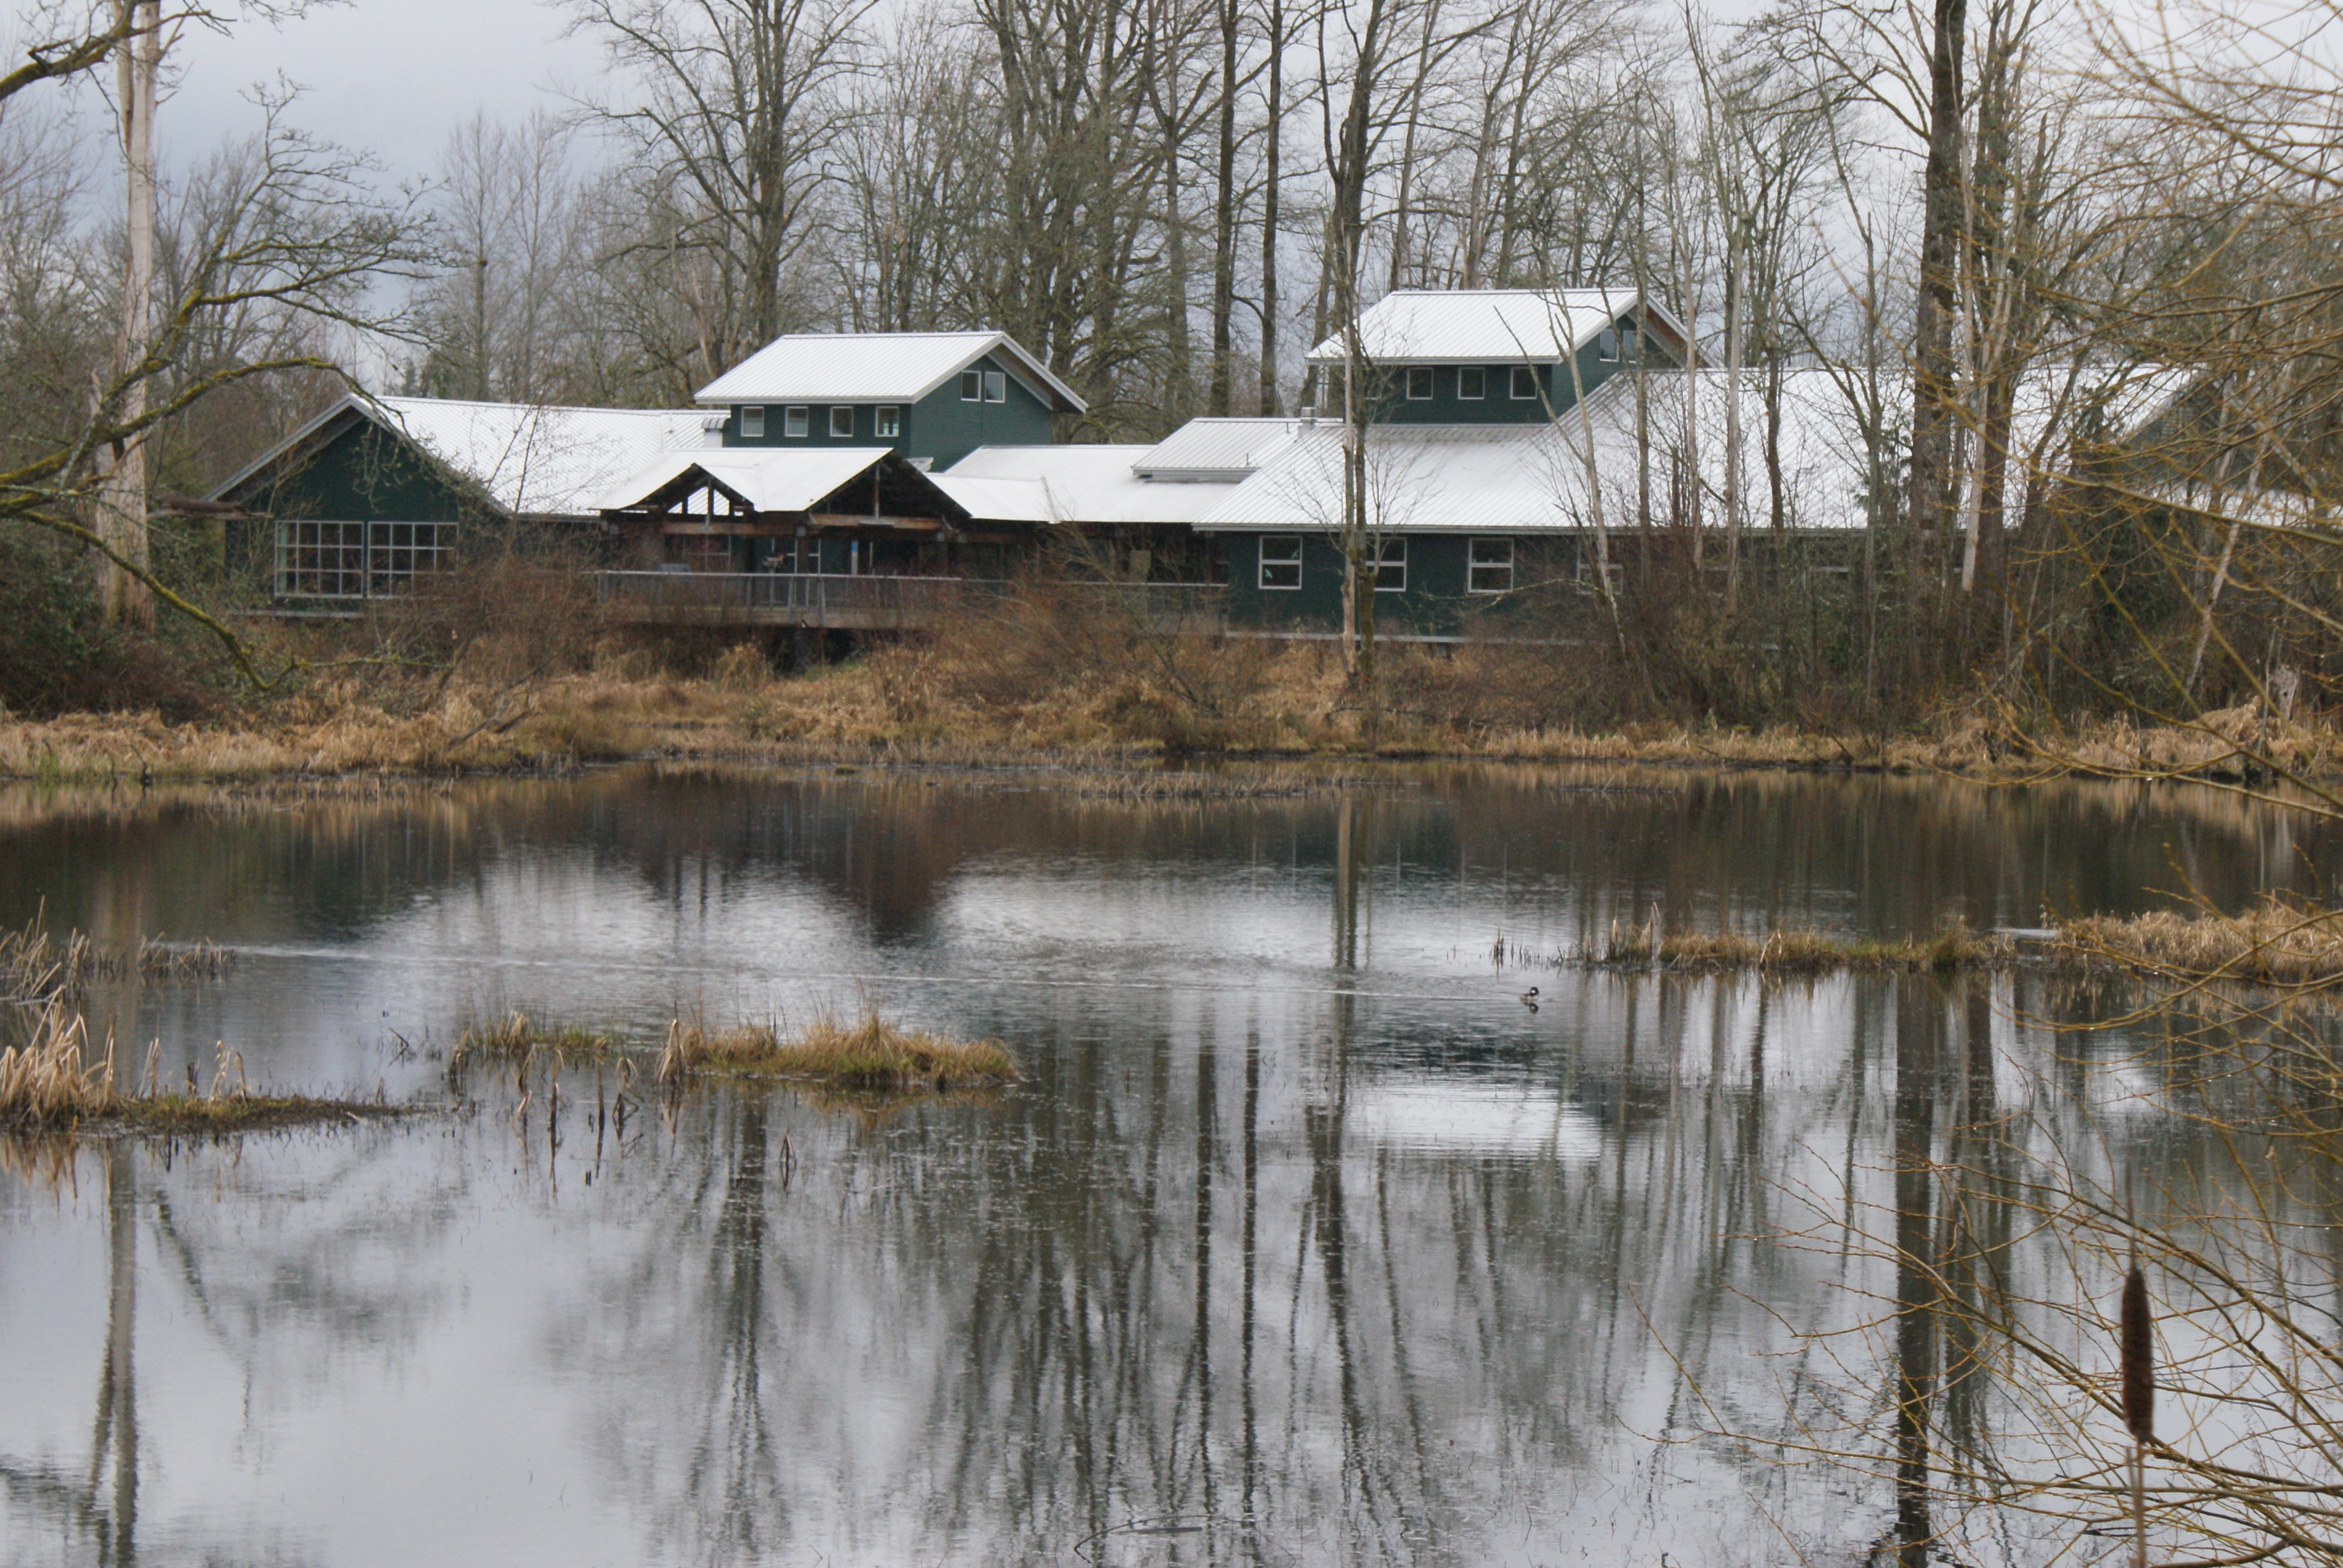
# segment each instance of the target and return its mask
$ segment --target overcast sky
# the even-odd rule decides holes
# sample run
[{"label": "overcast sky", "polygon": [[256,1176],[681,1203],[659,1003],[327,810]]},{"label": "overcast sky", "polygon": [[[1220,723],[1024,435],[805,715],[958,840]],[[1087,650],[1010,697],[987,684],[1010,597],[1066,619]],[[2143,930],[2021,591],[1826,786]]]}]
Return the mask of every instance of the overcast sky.
[{"label": "overcast sky", "polygon": [[307,90],[292,117],[300,127],[345,145],[374,150],[393,177],[420,175],[431,168],[451,129],[478,108],[496,117],[516,120],[538,105],[559,106],[559,90],[592,81],[600,70],[599,50],[587,40],[565,38],[562,14],[538,0],[355,0],[279,26],[246,23],[228,36],[192,34],[178,51],[184,73],[176,95],[158,114],[157,133],[185,158],[198,157],[227,136],[256,127],[259,115],[245,98],[254,85],[283,76]]}]

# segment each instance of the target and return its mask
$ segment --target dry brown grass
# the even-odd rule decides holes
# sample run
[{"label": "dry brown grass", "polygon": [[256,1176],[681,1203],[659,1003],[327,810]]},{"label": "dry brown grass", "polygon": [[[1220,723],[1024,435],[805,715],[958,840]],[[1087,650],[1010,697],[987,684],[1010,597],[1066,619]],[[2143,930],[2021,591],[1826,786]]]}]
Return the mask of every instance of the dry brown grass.
[{"label": "dry brown grass", "polygon": [[656,1070],[660,1082],[676,1086],[700,1071],[808,1080],[834,1089],[888,1091],[930,1090],[938,1092],[1015,1083],[1021,1077],[1015,1060],[999,1040],[963,1042],[925,1031],[903,1030],[870,1012],[851,1026],[825,1019],[785,1038],[772,1025],[749,1025],[711,1031],[698,1022],[679,1020],[672,1023]]},{"label": "dry brown grass", "polygon": [[255,1094],[247,1085],[240,1055],[221,1046],[213,1081],[206,1093],[165,1091],[158,1081],[156,1052],[150,1050],[138,1091],[126,1094],[117,1087],[116,1042],[109,1032],[101,1050],[92,1048],[85,1016],[53,999],[42,1011],[25,1045],[0,1050],[0,1129],[11,1133],[69,1131],[91,1123],[121,1125],[158,1132],[214,1133],[405,1114],[405,1108],[297,1096]]},{"label": "dry brown grass", "polygon": [[2319,909],[2273,897],[2262,900],[2237,917],[2160,911],[2126,918],[2093,917],[2062,924],[2052,951],[2068,961],[2091,962],[2195,980],[2233,980],[2288,987],[2327,987],[2343,980],[2343,911]]},{"label": "dry brown grass", "polygon": [[1986,968],[2010,962],[2016,955],[2016,944],[2005,935],[1976,933],[1964,926],[1949,926],[1934,937],[1891,941],[1846,940],[1807,929],[1778,929],[1757,938],[1733,932],[1656,934],[1654,925],[1631,926],[1614,922],[1607,943],[1594,960],[1604,966],[1660,968],[1701,971],[1751,970],[1770,973],[1820,973],[1850,970],[1914,970]]},{"label": "dry brown grass", "polygon": [[[468,640],[452,662],[410,658],[461,619],[443,606],[352,660],[322,663],[295,689],[199,724],[168,725],[151,713],[0,722],[0,776],[64,780],[556,769],[626,758],[784,762],[831,758],[1129,758],[1225,751],[1269,756],[1392,755],[1766,768],[1846,769],[2021,779],[2057,773],[2243,776],[2248,755],[2320,776],[2343,770],[2343,739],[2322,723],[2267,718],[2250,707],[2215,713],[2196,727],[2142,730],[2114,720],[2030,730],[1988,706],[1946,710],[1928,724],[1899,731],[1664,722],[1593,723],[1556,695],[1548,658],[1494,644],[1383,646],[1372,694],[1352,686],[1332,644],[1224,637],[1136,614],[1130,593],[1035,585],[1005,598],[972,598],[926,636],[875,645],[845,662],[785,677],[746,638],[726,651],[679,639],[663,655],[586,615],[574,628],[552,617],[528,635]],[[320,658],[338,650],[300,643]]]},{"label": "dry brown grass", "polygon": [[217,979],[235,962],[235,952],[206,942],[183,946],[144,941],[135,952],[124,953],[102,947],[78,931],[53,937],[36,920],[19,930],[0,931],[0,1000],[39,1000],[78,991],[96,980],[136,976],[169,983]]},{"label": "dry brown grass", "polygon": [[598,1059],[617,1052],[620,1043],[615,1035],[573,1024],[558,1024],[534,1020],[518,1008],[499,1018],[468,1021],[448,1058],[448,1070],[455,1071],[472,1060],[489,1059],[506,1061],[524,1060],[541,1050],[578,1059]]}]

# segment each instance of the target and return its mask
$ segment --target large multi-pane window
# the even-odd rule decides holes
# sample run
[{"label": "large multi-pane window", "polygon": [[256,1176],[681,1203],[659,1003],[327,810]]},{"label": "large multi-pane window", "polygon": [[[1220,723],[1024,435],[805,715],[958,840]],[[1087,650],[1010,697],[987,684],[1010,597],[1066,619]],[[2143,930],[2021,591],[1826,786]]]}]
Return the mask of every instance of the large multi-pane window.
[{"label": "large multi-pane window", "polygon": [[413,591],[416,578],[454,568],[458,525],[443,522],[367,522],[284,519],[277,524],[276,588],[281,597],[355,598],[395,596]]},{"label": "large multi-pane window", "polygon": [[277,583],[279,595],[306,597],[356,598],[364,597],[367,524],[361,522],[286,520],[277,525]]}]

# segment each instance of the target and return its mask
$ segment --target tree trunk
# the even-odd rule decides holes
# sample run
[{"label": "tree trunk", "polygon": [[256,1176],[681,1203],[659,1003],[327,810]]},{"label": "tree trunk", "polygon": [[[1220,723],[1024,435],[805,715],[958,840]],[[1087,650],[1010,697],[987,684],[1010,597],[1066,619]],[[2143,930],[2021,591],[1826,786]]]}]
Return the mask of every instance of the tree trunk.
[{"label": "tree trunk", "polygon": [[1274,417],[1282,406],[1278,385],[1278,339],[1279,277],[1277,250],[1279,233],[1282,117],[1282,57],[1285,37],[1283,7],[1280,0],[1272,0],[1269,7],[1269,53],[1262,249],[1259,403],[1260,414]]},{"label": "tree trunk", "polygon": [[1239,0],[1218,0],[1221,32],[1220,86],[1215,169],[1214,259],[1211,327],[1212,361],[1206,407],[1211,415],[1225,417],[1232,413],[1232,324],[1235,282],[1236,206],[1236,103],[1240,8]]},{"label": "tree trunk", "polygon": [[[123,311],[116,364],[131,379],[122,399],[118,422],[128,427],[144,421],[151,406],[145,361],[152,335],[156,218],[154,126],[162,49],[160,0],[116,0],[118,19],[132,29],[117,51],[117,95],[126,186],[126,263],[122,289]],[[98,504],[100,538],[129,565],[143,571],[149,560],[147,520],[147,433],[141,429],[116,443],[115,464],[102,485]],[[109,558],[98,564],[100,613],[106,624],[151,628],[155,613],[150,591],[133,571]]]},{"label": "tree trunk", "polygon": [[[1915,325],[1911,453],[1906,519],[1918,580],[1913,584],[1915,604],[1934,595],[1931,546],[1942,552],[1953,484],[1952,439],[1956,410],[1953,334],[1962,200],[1962,62],[1966,0],[1935,0],[1930,66],[1929,136],[1924,182],[1920,283]],[[1916,658],[1920,627],[1906,625],[1910,653]]]}]

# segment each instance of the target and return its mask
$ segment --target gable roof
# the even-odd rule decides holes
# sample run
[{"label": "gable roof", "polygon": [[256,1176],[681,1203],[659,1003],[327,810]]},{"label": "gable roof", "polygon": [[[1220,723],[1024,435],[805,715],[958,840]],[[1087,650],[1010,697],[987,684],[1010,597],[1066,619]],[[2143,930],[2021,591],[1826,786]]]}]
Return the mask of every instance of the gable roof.
[{"label": "gable roof", "polygon": [[932,481],[888,447],[836,447],[800,448],[739,447],[680,451],[668,454],[601,491],[597,499],[598,510],[621,512],[642,505],[694,472],[712,480],[759,513],[804,513],[877,466],[887,465],[890,478],[919,483],[926,492],[934,490]]},{"label": "gable roof", "polygon": [[[1360,315],[1357,326],[1364,357],[1378,364],[1441,363],[1551,363],[1569,357],[1622,316],[1640,307],[1682,341],[1688,335],[1674,316],[1634,289],[1568,289],[1393,290]],[[1306,359],[1312,364],[1341,363],[1345,357],[1344,336],[1339,332],[1312,349]]]},{"label": "gable roof", "polygon": [[222,500],[288,456],[315,449],[354,423],[367,422],[408,443],[509,515],[588,517],[596,512],[595,498],[615,479],[643,466],[660,452],[713,447],[719,439],[704,411],[612,409],[403,397],[369,399],[348,394],[215,488],[206,499]]},{"label": "gable roof", "polygon": [[920,333],[789,334],[776,339],[717,377],[694,396],[699,404],[916,402],[940,388],[988,353],[1006,361],[1015,374],[1056,413],[1084,413],[1085,402],[1005,333],[995,331]]}]

